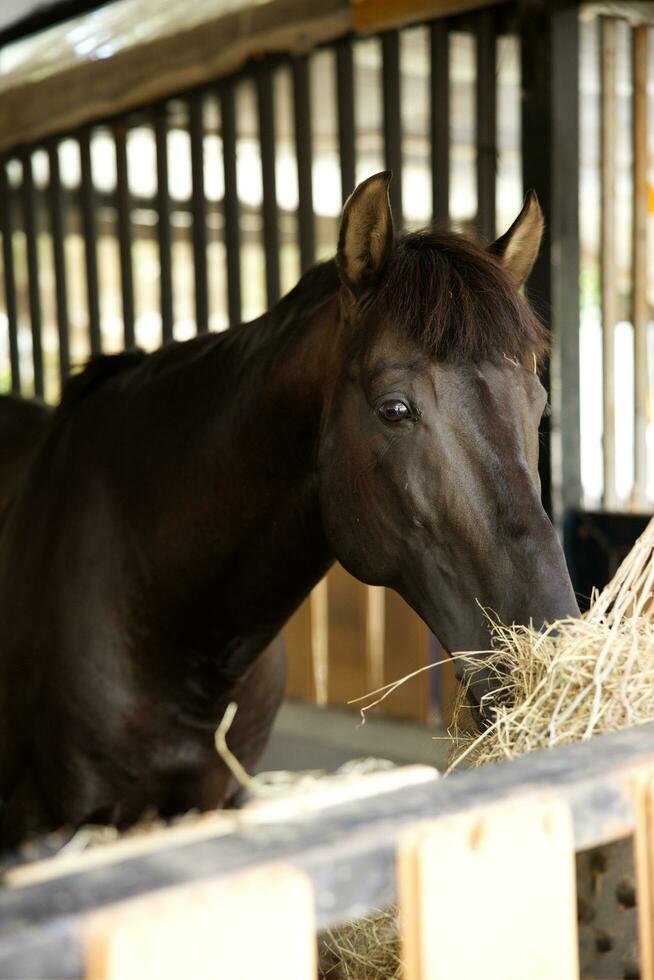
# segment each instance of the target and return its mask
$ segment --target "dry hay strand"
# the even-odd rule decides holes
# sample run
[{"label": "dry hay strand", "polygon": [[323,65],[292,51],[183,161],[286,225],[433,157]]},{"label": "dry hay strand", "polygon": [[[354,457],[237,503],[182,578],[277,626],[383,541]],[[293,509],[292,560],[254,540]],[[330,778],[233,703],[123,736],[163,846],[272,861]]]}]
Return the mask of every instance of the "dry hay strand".
[{"label": "dry hay strand", "polygon": [[[491,620],[493,643],[483,662],[495,673],[499,688],[488,710],[493,722],[479,737],[472,736],[462,723],[467,699],[465,689],[460,690],[451,733],[454,743],[454,760],[450,769],[465,761],[474,765],[513,758],[533,751],[588,739],[596,734],[610,732],[654,720],[654,594],[654,524],[652,520],[603,592],[594,595],[590,610],[583,618],[558,620],[542,632],[523,626],[505,626]],[[473,667],[477,654],[467,657]]]},{"label": "dry hay strand", "polygon": [[398,934],[398,912],[396,908],[377,910],[373,915],[357,920],[337,929],[327,931],[319,939],[320,977],[328,980],[400,980],[402,972]]}]

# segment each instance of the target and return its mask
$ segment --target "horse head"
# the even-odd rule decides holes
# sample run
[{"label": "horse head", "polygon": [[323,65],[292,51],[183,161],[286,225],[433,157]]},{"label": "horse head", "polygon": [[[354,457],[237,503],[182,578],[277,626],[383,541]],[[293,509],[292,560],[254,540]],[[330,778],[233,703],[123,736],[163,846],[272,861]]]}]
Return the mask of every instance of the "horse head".
[{"label": "horse head", "polygon": [[[540,246],[544,218],[534,193],[528,195],[521,213],[506,234],[486,250],[449,231],[428,230],[395,237],[388,195],[389,174],[381,173],[360,184],[345,204],[337,256],[341,284],[339,297],[343,351],[342,366],[324,410],[319,449],[320,498],[326,533],[336,556],[349,571],[364,582],[395,588],[412,606],[449,651],[488,651],[491,645],[487,609],[505,623],[541,625],[579,613],[557,535],[542,505],[538,470],[539,424],[548,400],[536,370],[547,349],[548,334],[519,290],[531,271]],[[482,659],[471,680],[471,698],[479,704],[492,683]]]}]

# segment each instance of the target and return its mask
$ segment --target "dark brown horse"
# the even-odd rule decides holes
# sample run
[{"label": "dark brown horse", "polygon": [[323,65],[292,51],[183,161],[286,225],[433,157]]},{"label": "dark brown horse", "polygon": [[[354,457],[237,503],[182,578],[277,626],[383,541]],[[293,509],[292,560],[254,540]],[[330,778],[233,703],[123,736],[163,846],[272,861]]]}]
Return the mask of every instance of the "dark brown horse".
[{"label": "dark brown horse", "polygon": [[[538,253],[543,217],[532,194],[512,227],[488,252],[449,232],[428,230],[395,238],[387,190],[389,174],[379,174],[359,186],[345,207],[336,260],[315,268],[276,307],[254,322],[145,355],[138,352],[95,361],[69,384],[36,452],[27,460],[0,530],[0,840],[6,847],[31,830],[94,819],[126,824],[152,803],[165,813],[225,804],[234,790],[214,751],[213,732],[230,699],[240,704],[231,745],[250,767],[265,743],[283,691],[283,664],[269,643],[335,558],[363,581],[392,587],[404,596],[449,650],[484,648],[490,643],[480,603],[508,621],[539,623],[578,612],[560,547],[540,501],[537,471],[538,427],[546,396],[533,369],[546,347],[546,334],[518,290]],[[472,686],[477,699],[486,691],[481,672]]]}]

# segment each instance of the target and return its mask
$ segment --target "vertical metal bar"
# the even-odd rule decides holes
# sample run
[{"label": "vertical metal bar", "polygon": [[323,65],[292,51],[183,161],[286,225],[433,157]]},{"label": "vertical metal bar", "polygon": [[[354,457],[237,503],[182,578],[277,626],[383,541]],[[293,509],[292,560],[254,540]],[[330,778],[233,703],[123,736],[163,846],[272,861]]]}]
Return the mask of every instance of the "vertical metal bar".
[{"label": "vertical metal bar", "polygon": [[603,366],[603,439],[604,461],[604,491],[603,502],[606,509],[611,509],[616,503],[615,452],[615,354],[614,331],[617,317],[615,230],[616,206],[615,188],[616,172],[616,23],[612,18],[602,17],[600,23],[601,57],[601,251]]},{"label": "vertical metal bar", "polygon": [[352,43],[350,38],[346,37],[337,42],[336,46],[338,131],[341,179],[341,191],[343,204],[354,188],[355,184],[355,121],[354,98],[354,77]]},{"label": "vertical metal bar", "polygon": [[3,274],[6,312],[8,324],[11,377],[11,389],[14,394],[21,394],[20,363],[18,341],[18,327],[16,289],[13,246],[13,213],[6,169],[6,158],[0,158],[0,228],[2,235]]},{"label": "vertical metal bar", "polygon": [[385,163],[387,169],[393,171],[393,178],[389,190],[389,194],[396,228],[401,229],[403,225],[402,190],[402,132],[400,106],[399,34],[396,30],[381,34],[383,63],[382,71],[383,89],[383,104]]},{"label": "vertical metal bar", "polygon": [[156,106],[154,117],[154,127],[156,151],[157,183],[156,205],[158,220],[157,232],[160,274],[160,307],[162,326],[162,344],[173,340],[173,322],[174,324],[171,247],[170,200],[169,191],[167,138],[168,134],[167,111],[166,104]]},{"label": "vertical metal bar", "polygon": [[135,347],[135,324],[132,255],[132,239],[130,195],[128,177],[127,140],[128,126],[123,120],[114,125],[114,135],[116,159],[118,236],[119,240],[124,342],[125,350]]},{"label": "vertical metal bar", "polygon": [[26,241],[29,305],[31,325],[33,365],[34,371],[34,392],[37,397],[44,397],[44,387],[42,339],[42,317],[39,282],[38,249],[38,233],[32,168],[31,151],[27,150],[21,157],[23,170],[22,196]]},{"label": "vertical metal bar", "polygon": [[84,129],[79,136],[81,175],[80,191],[83,235],[84,240],[90,341],[91,353],[95,356],[101,352],[101,336],[99,302],[99,290],[97,260],[97,235],[95,205],[95,194],[92,176],[90,145],[90,130]]},{"label": "vertical metal bar", "polygon": [[309,63],[307,55],[293,59],[294,122],[298,179],[298,230],[301,272],[305,272],[315,262],[315,237],[312,176],[312,140]]},{"label": "vertical metal bar", "polygon": [[477,63],[476,80],[477,175],[477,226],[481,237],[487,241],[491,241],[495,238],[496,228],[496,209],[495,192],[497,157],[496,118],[496,42],[493,10],[483,9],[476,16]]},{"label": "vertical metal bar", "polygon": [[633,267],[632,318],[634,333],[634,371],[635,383],[634,400],[635,422],[635,471],[634,502],[642,507],[646,502],[647,466],[647,445],[646,441],[648,386],[648,363],[647,340],[648,311],[647,288],[648,164],[648,27],[638,26],[633,29],[632,71],[633,75],[632,97],[633,141]]},{"label": "vertical metal bar", "polygon": [[59,355],[60,382],[64,384],[70,372],[69,326],[67,279],[65,257],[66,224],[64,216],[63,199],[60,172],[58,145],[56,140],[48,144],[49,171],[48,202],[50,217],[54,264]]},{"label": "vertical metal bar", "polygon": [[[579,43],[578,6],[542,5],[535,9],[530,0],[521,0],[518,7],[521,57],[521,147],[523,187],[536,190],[547,221],[540,251],[528,283],[528,296],[545,323],[553,329],[553,365],[546,364],[540,376],[553,402],[551,416],[546,415],[541,423],[539,467],[543,505],[563,531],[563,509],[580,504],[579,401],[579,237],[578,216],[579,172]],[[561,450],[554,457],[561,465],[553,465],[552,443],[559,438]]]},{"label": "vertical metal bar", "polygon": [[268,307],[274,305],[279,298],[280,290],[278,211],[276,188],[275,153],[275,123],[272,73],[269,66],[262,65],[256,75],[263,190],[263,232],[266,273],[266,286]]},{"label": "vertical metal bar", "polygon": [[207,332],[209,325],[207,258],[206,204],[204,184],[204,120],[203,116],[204,96],[201,92],[193,95],[189,101],[189,124],[191,143],[192,199],[192,228],[194,263],[196,326],[198,333]]},{"label": "vertical metal bar", "polygon": [[[519,20],[521,47],[521,124],[523,187],[536,189],[545,216],[552,214],[552,152],[553,128],[551,97],[552,29],[551,14],[545,6],[535,11],[529,0],[522,0],[519,7]],[[551,259],[551,242],[547,232],[528,283],[528,296],[545,323],[551,325],[552,270]],[[539,470],[543,505],[549,515],[553,516],[551,432],[551,418],[545,413],[540,426]],[[551,391],[549,362],[541,372],[541,379],[549,395]]]},{"label": "vertical metal bar", "polygon": [[448,23],[442,18],[431,23],[431,54],[430,131],[432,151],[432,211],[434,223],[445,224],[449,223],[449,168],[450,130],[449,38]]},{"label": "vertical metal bar", "polygon": [[580,451],[581,438],[579,389],[580,365],[579,338],[580,305],[579,286],[579,134],[580,120],[579,89],[580,58],[579,8],[572,6],[554,13],[552,24],[551,94],[552,118],[552,149],[550,155],[552,171],[552,189],[550,210],[545,212],[549,233],[549,241],[546,233],[545,249],[550,251],[553,343],[553,372],[558,382],[553,393],[553,422],[560,435],[560,471],[555,482],[555,511],[559,518],[580,506],[582,493]]},{"label": "vertical metal bar", "polygon": [[234,324],[241,322],[241,313],[240,222],[237,180],[236,149],[235,99],[233,83],[225,82],[220,90],[221,123],[224,178],[224,240],[226,255],[229,323]]}]

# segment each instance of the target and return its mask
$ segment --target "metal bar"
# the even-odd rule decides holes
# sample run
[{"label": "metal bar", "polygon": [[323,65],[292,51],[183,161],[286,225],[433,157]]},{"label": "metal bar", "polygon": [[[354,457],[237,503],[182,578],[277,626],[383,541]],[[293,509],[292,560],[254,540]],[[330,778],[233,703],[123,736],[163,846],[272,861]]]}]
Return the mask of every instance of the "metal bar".
[{"label": "metal bar", "polygon": [[354,77],[352,43],[350,38],[346,37],[337,42],[335,47],[337,71],[337,97],[338,129],[342,201],[344,202],[355,187],[355,116],[354,101]]},{"label": "metal bar", "polygon": [[280,294],[278,210],[276,188],[275,155],[275,124],[272,71],[268,65],[262,65],[256,75],[263,191],[263,237],[264,241],[267,302],[269,307],[276,303]]},{"label": "metal bar", "polygon": [[170,204],[168,172],[168,158],[167,141],[168,129],[166,105],[164,104],[156,107],[154,115],[154,127],[156,150],[157,184],[156,205],[158,220],[157,231],[160,274],[160,307],[162,327],[162,344],[173,340],[173,322],[174,324],[171,247]]},{"label": "metal bar", "polygon": [[449,187],[450,109],[449,58],[449,34],[447,21],[442,18],[431,23],[431,48],[430,131],[432,151],[431,159],[432,169],[432,213],[434,223],[445,224],[449,223]]},{"label": "metal bar", "polygon": [[480,236],[487,241],[494,240],[496,232],[496,206],[495,195],[497,156],[496,117],[496,40],[493,11],[483,10],[476,15],[477,60],[476,83],[477,184],[477,226]]},{"label": "metal bar", "polygon": [[224,240],[226,256],[228,299],[228,312],[230,325],[240,323],[242,317],[241,298],[241,271],[240,266],[241,252],[239,202],[237,183],[236,150],[235,98],[233,85],[227,81],[220,89],[220,101],[224,181]]},{"label": "metal bar", "polygon": [[121,283],[123,315],[124,347],[129,350],[135,346],[135,322],[132,253],[131,209],[128,175],[127,144],[128,125],[122,121],[114,124],[114,135],[116,158],[117,200],[118,232],[120,257]]},{"label": "metal bar", "polygon": [[555,511],[559,517],[580,505],[582,493],[580,455],[581,434],[579,388],[580,364],[579,341],[580,301],[579,290],[579,70],[580,45],[578,9],[573,6],[555,13],[552,24],[552,150],[550,154],[553,184],[550,210],[545,212],[549,228],[552,304],[553,350],[553,372],[558,381],[553,394],[553,421],[560,434],[560,451],[561,469],[555,480]]},{"label": "metal bar", "polygon": [[99,289],[96,246],[97,236],[95,205],[95,197],[92,174],[90,147],[90,131],[86,129],[79,134],[81,173],[80,194],[85,257],[90,344],[92,356],[101,353],[101,334],[99,304]]},{"label": "metal bar", "polygon": [[402,132],[400,104],[399,34],[396,30],[381,34],[383,65],[382,71],[385,162],[386,168],[394,173],[389,190],[390,201],[393,212],[395,227],[399,229],[403,228],[402,187]]},{"label": "metal bar", "polygon": [[203,152],[204,134],[204,121],[203,117],[204,97],[202,92],[193,95],[189,101],[189,125],[191,141],[192,199],[193,224],[192,228],[194,263],[196,326],[198,333],[206,332],[209,327],[207,255],[206,202],[204,184],[204,156]]},{"label": "metal bar", "polygon": [[308,56],[304,55],[293,60],[294,121],[298,179],[298,230],[301,272],[305,271],[315,263],[315,237],[312,174],[312,147],[311,102],[309,64]]},{"label": "metal bar", "polygon": [[60,171],[58,145],[57,140],[48,144],[49,180],[47,197],[50,216],[54,266],[56,299],[60,381],[63,386],[70,372],[68,297],[65,253],[66,227]]},{"label": "metal bar", "polygon": [[635,470],[634,503],[641,506],[646,504],[647,460],[646,430],[647,426],[648,375],[647,329],[648,323],[647,278],[648,176],[648,27],[639,25],[633,31],[632,69],[633,77],[632,95],[633,143],[633,254],[632,320],[634,332],[634,354]]},{"label": "metal bar", "polygon": [[34,394],[38,397],[44,397],[43,355],[42,348],[42,317],[39,282],[38,247],[38,230],[34,194],[31,151],[27,150],[21,156],[23,171],[22,196],[25,229],[29,303],[32,343],[32,353],[34,376]]},{"label": "metal bar", "polygon": [[603,451],[604,489],[603,502],[606,509],[611,509],[616,503],[615,452],[615,365],[614,332],[617,316],[615,234],[616,202],[615,190],[616,172],[616,22],[610,18],[600,18],[601,60],[601,271],[603,359]]},{"label": "metal bar", "polygon": [[0,161],[0,228],[2,235],[3,275],[4,283],[5,307],[8,325],[11,378],[11,389],[14,394],[21,394],[20,362],[18,340],[18,329],[17,306],[13,243],[13,213],[6,169],[6,161],[3,157]]},{"label": "metal bar", "polygon": [[[549,11],[544,7],[534,9],[529,0],[523,0],[518,9],[521,50],[521,145],[523,188],[536,190],[544,215],[552,215],[552,144],[553,134],[551,96],[551,68],[552,24]],[[551,325],[552,270],[551,259],[551,241],[546,231],[545,237],[528,283],[527,295],[546,325]],[[551,419],[546,412],[541,422],[539,433],[540,440],[539,469],[543,505],[549,515],[553,516],[552,497]],[[549,395],[551,394],[550,366],[547,362],[541,373],[541,379]]]}]

